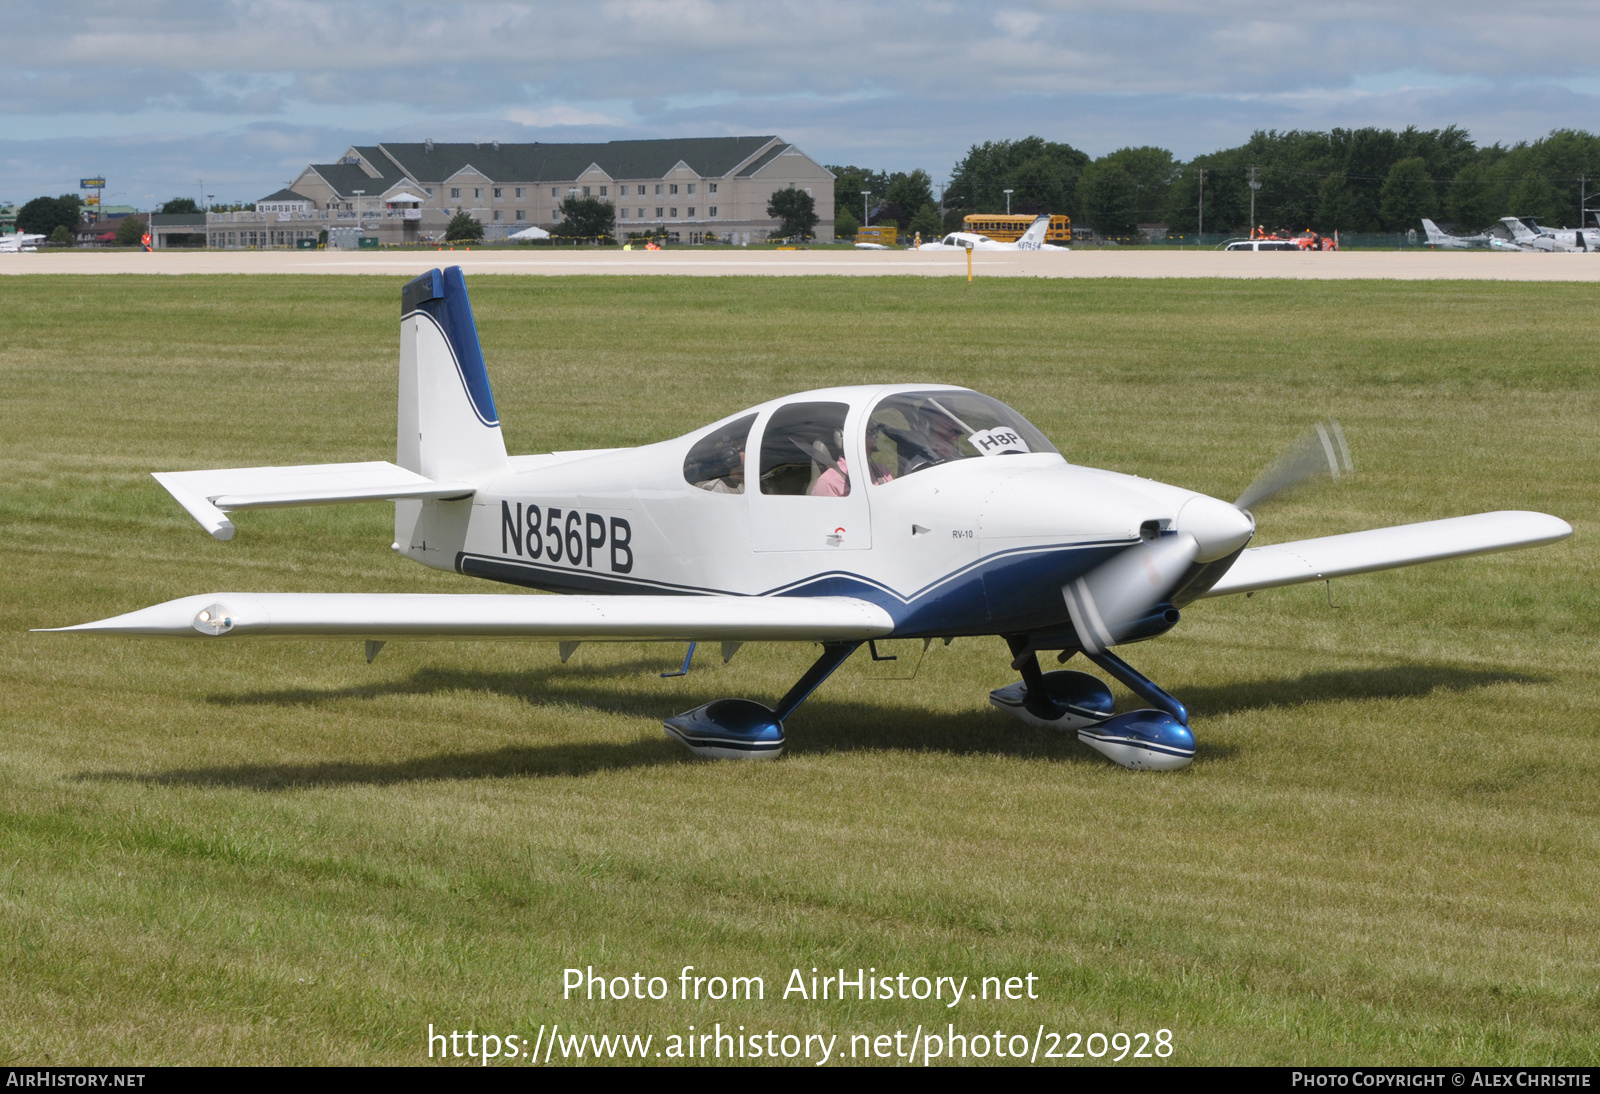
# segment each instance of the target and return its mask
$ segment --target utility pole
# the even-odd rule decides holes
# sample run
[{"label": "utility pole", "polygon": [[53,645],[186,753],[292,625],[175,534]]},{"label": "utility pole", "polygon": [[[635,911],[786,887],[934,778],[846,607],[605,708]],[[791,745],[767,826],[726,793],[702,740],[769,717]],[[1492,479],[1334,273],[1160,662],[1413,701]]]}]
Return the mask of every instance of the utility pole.
[{"label": "utility pole", "polygon": [[1011,210],[1011,196],[1014,190],[1010,189],[1006,189],[1002,192],[1006,195],[1006,213],[1009,217]]},{"label": "utility pole", "polygon": [[1197,174],[1199,190],[1199,209],[1197,239],[1197,246],[1201,245],[1201,238],[1203,235],[1203,192],[1204,180],[1206,169],[1202,168],[1197,168]]},{"label": "utility pole", "polygon": [[862,227],[868,226],[869,218],[869,199],[871,194],[871,190],[862,190],[861,193],[863,197],[863,210]]},{"label": "utility pole", "polygon": [[1252,165],[1249,170],[1250,208],[1250,226],[1252,238],[1254,236],[1256,224],[1255,204],[1256,192],[1260,189],[1262,184],[1256,179],[1257,171],[1256,165]]}]

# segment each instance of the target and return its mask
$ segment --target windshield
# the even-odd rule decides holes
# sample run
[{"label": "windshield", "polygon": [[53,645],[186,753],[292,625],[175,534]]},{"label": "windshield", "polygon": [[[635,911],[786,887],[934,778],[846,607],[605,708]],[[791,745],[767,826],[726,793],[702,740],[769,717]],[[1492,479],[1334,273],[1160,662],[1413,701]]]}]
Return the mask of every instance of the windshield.
[{"label": "windshield", "polygon": [[968,391],[930,391],[890,395],[876,405],[868,422],[866,440],[873,482],[880,484],[930,467],[962,459],[1034,453],[1058,453],[1054,446],[1035,427],[1014,410],[987,396]]}]

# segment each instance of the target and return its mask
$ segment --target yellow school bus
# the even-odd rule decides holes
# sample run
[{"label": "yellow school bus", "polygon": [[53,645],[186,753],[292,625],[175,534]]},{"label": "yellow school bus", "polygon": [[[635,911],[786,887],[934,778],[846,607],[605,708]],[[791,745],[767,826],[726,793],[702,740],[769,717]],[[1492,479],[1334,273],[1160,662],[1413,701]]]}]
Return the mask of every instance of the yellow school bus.
[{"label": "yellow school bus", "polygon": [[[1016,242],[1037,218],[1037,214],[968,214],[963,219],[963,231],[985,235],[999,242]],[[1070,244],[1072,240],[1071,222],[1067,215],[1051,215],[1045,241],[1054,244]]]}]

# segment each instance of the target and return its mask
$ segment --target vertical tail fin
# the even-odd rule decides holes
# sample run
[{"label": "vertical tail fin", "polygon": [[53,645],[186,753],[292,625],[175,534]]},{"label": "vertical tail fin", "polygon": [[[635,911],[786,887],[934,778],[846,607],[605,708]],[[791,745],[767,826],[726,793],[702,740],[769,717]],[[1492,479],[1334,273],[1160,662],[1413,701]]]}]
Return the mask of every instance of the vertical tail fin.
[{"label": "vertical tail fin", "polygon": [[431,270],[405,285],[402,292],[397,453],[398,465],[433,479],[474,479],[508,469],[507,455],[460,266]]},{"label": "vertical tail fin", "polygon": [[1050,215],[1040,215],[1018,240],[1018,250],[1037,250],[1042,249],[1050,223]]}]

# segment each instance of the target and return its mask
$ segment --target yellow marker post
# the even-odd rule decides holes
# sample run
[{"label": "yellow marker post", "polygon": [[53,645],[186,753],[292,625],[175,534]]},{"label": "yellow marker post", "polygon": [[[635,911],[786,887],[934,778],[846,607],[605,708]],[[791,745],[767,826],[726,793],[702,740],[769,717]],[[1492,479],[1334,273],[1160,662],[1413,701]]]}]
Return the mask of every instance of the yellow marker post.
[{"label": "yellow marker post", "polygon": [[967,263],[968,283],[970,284],[973,279],[973,244],[969,242],[965,245]]}]

